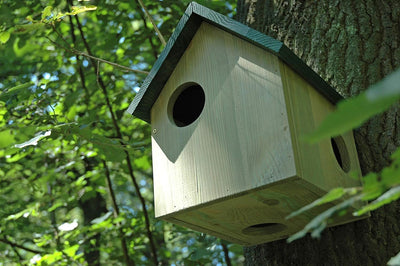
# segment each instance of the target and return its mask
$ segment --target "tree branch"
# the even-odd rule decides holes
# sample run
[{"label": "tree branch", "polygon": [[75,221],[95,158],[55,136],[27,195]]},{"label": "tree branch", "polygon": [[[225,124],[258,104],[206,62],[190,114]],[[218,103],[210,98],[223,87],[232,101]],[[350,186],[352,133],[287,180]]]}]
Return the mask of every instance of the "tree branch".
[{"label": "tree branch", "polygon": [[[84,73],[82,67],[79,56],[77,54],[75,57],[77,61],[79,75],[80,77],[81,84],[86,94],[85,101],[87,110],[89,107],[90,97],[90,93],[86,85]],[[72,16],[69,16],[70,30],[70,34],[72,38],[72,41],[74,45],[75,48],[76,46],[76,37],[74,31],[75,33],[75,28],[74,24],[72,20]]]},{"label": "tree branch", "polygon": [[[52,40],[48,37],[46,36],[47,39],[52,43],[58,47],[59,47],[69,52],[79,56],[82,56],[111,65],[124,70],[128,72],[133,72],[143,74],[149,74],[149,72],[141,70],[132,69],[128,67],[114,63],[104,59],[99,58],[94,56],[90,53],[88,54],[78,50],[74,48],[68,47],[63,46]],[[69,45],[59,32],[55,29],[55,28],[53,24],[53,29],[62,40]]]},{"label": "tree branch", "polygon": [[[158,57],[158,52],[156,47],[151,36],[149,35],[148,39],[152,49],[154,58],[157,59]],[[146,22],[145,16],[142,14],[145,12],[141,11],[143,12],[138,12],[143,22],[144,29],[147,30],[148,30],[148,28]],[[136,4],[139,6],[138,0],[135,0]]]},{"label": "tree branch", "polygon": [[221,245],[223,249],[224,254],[225,262],[227,266],[231,266],[232,265],[231,261],[229,257],[229,250],[226,244],[222,243],[221,244]]},{"label": "tree branch", "polygon": [[[57,248],[58,250],[62,250],[62,246],[60,242],[59,235],[59,231],[57,225],[56,216],[55,211],[51,211],[53,212],[50,212],[50,216],[51,224],[53,228],[54,232],[54,236],[56,241]],[[47,181],[47,186],[48,192],[50,199],[50,205],[49,207],[53,206],[53,202],[52,187],[50,183],[48,182]]]},{"label": "tree branch", "polygon": [[[114,210],[114,218],[118,217],[119,213],[119,208],[117,204],[114,192],[112,186],[110,174],[108,167],[105,161],[103,160],[102,159],[103,166],[105,170],[106,179],[108,188],[111,198]],[[122,228],[119,228],[119,232],[121,237],[121,245],[123,252],[125,261],[127,265],[131,265],[133,266],[136,264],[130,259],[126,243],[126,239],[122,230]]]},{"label": "tree branch", "polygon": [[163,36],[159,30],[156,24],[146,8],[142,1],[143,0],[137,0],[144,11],[147,17],[151,22],[154,28],[157,33],[157,35],[159,38],[163,46],[166,46],[166,42]]},{"label": "tree branch", "polygon": [[38,250],[37,250],[20,245],[9,240],[5,237],[1,238],[0,237],[0,242],[6,243],[7,244],[14,248],[18,248],[29,252],[37,254],[42,254],[46,252]]},{"label": "tree branch", "polygon": [[[143,196],[141,195],[140,188],[136,180],[136,178],[133,172],[133,168],[130,160],[129,151],[124,150],[126,157],[127,164],[128,166],[129,174],[134,185],[136,193],[141,203],[144,215],[146,227],[147,236],[149,240],[152,253],[153,261],[158,266],[158,261],[156,249],[152,234],[150,227],[150,221],[149,217]],[[119,127],[111,104],[108,95],[105,85],[102,79],[99,74],[99,68],[95,61],[92,58],[91,62],[95,72],[99,86],[101,89],[105,98],[107,107],[110,113],[114,128],[116,130],[117,138],[122,139],[122,135]],[[77,15],[75,17],[82,41],[89,55],[91,55],[91,50],[89,45],[87,42],[82,29],[82,26]],[[123,144],[121,140],[121,144]]]},{"label": "tree branch", "polygon": [[12,248],[14,252],[17,256],[21,264],[22,264],[23,260],[22,256],[21,256],[16,247],[12,246]]}]

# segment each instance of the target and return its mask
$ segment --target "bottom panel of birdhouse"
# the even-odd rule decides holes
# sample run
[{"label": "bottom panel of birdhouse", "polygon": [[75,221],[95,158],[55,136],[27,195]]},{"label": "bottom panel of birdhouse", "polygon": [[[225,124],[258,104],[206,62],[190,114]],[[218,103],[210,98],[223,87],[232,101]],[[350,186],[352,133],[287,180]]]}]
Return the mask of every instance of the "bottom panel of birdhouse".
[{"label": "bottom panel of birdhouse", "polygon": [[[302,214],[287,220],[286,217],[293,212],[310,203],[327,193],[302,180],[295,177],[288,182],[286,181],[270,187],[215,201],[205,205],[174,213],[159,218],[173,223],[179,225],[212,235],[239,244],[249,246],[286,238],[304,228],[304,226],[320,213],[333,205],[329,204],[314,208]],[[335,217],[332,221],[328,222],[328,226],[333,226],[365,218],[369,216],[355,217],[351,215],[351,209],[348,213],[342,216]]]}]

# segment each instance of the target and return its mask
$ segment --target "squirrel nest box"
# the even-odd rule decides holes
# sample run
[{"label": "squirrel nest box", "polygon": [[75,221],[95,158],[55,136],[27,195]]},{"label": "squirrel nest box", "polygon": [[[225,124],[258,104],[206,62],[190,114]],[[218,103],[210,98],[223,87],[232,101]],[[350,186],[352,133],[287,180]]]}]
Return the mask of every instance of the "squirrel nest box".
[{"label": "squirrel nest box", "polygon": [[[334,110],[336,102],[342,99],[340,95],[285,46],[280,42],[229,18],[215,12],[196,3],[191,2],[164,50],[129,107],[128,112],[151,124],[154,183],[155,216],[170,222],[223,238],[244,245],[252,245],[284,238],[300,229],[328,205],[313,209],[286,221],[286,216],[318,198],[334,187],[359,186],[361,181],[350,177],[349,172],[356,172],[360,177],[360,169],[352,132],[311,145],[298,138],[315,130],[325,116]],[[333,224],[346,223],[360,218],[348,215],[337,218]]]}]

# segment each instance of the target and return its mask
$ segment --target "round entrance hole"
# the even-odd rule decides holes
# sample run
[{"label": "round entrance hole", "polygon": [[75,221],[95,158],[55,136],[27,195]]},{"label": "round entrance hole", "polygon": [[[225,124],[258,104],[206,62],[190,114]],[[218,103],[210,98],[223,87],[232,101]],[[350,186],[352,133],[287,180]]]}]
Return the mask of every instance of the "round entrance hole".
[{"label": "round entrance hole", "polygon": [[349,154],[344,140],[341,136],[337,136],[339,137],[331,138],[331,143],[334,154],[337,161],[339,165],[342,169],[346,173],[350,171],[350,161]]},{"label": "round entrance hole", "polygon": [[176,126],[180,127],[184,127],[189,125],[193,123],[200,115],[204,107],[205,101],[205,94],[203,88],[199,84],[195,83],[187,83],[180,86],[172,95],[169,101],[168,108],[169,118]]},{"label": "round entrance hole", "polygon": [[242,230],[242,233],[247,235],[254,236],[270,234],[277,233],[287,229],[287,226],[283,224],[279,223],[260,223],[262,224],[258,224],[250,226]]}]

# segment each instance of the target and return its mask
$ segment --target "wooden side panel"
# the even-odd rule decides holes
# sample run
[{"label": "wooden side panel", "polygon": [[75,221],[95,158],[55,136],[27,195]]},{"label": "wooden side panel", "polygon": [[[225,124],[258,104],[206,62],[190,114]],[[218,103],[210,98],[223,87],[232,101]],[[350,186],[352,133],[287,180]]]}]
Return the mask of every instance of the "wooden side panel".
[{"label": "wooden side panel", "polygon": [[281,62],[280,67],[282,75],[282,81],[288,108],[288,114],[292,135],[293,148],[296,155],[296,164],[299,170],[299,176],[314,185],[327,192],[334,187],[347,187],[360,185],[360,179],[351,178],[349,173],[354,173],[361,178],[361,173],[360,169],[352,132],[348,132],[340,137],[340,141],[343,141],[343,146],[339,145],[343,169],[339,164],[335,156],[332,144],[330,139],[324,140],[316,144],[310,144],[301,140],[302,136],[314,131],[327,115],[333,111],[335,107],[330,102],[289,67],[285,63]]},{"label": "wooden side panel", "polygon": [[[166,84],[151,111],[153,133],[152,137],[155,201],[156,216],[162,216],[250,190],[259,188],[296,175],[295,165],[278,60],[275,56],[207,23],[202,24]],[[171,95],[179,86],[188,82],[194,82],[201,85],[205,94],[205,106],[199,118],[193,123],[185,127],[177,127],[170,121],[168,105]]]}]

